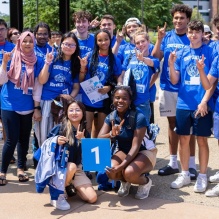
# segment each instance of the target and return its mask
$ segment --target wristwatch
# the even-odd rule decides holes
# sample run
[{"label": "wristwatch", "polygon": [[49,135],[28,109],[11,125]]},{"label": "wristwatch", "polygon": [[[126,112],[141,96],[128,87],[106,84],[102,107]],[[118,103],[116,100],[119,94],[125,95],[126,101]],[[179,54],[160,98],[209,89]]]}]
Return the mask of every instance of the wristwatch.
[{"label": "wristwatch", "polygon": [[36,109],[41,110],[41,106],[35,106],[34,109]]}]

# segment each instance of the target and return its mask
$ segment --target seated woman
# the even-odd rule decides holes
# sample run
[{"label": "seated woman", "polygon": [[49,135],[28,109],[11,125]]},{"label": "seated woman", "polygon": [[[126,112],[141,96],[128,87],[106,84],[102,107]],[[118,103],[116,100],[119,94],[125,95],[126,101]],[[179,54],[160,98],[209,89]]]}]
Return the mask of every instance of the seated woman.
[{"label": "seated woman", "polygon": [[[132,95],[131,91],[129,87],[122,86],[116,88],[113,94],[113,105],[116,111],[116,115],[114,120],[110,121],[110,114],[106,118],[104,124],[97,138],[111,138],[111,140],[116,140],[117,144],[111,161],[112,167],[106,167],[106,172],[109,178],[119,180],[122,182],[118,191],[118,195],[121,197],[128,196],[131,183],[135,184],[139,184],[138,190],[135,196],[136,199],[144,199],[148,197],[149,193],[152,183],[151,179],[144,175],[149,172],[154,168],[156,162],[156,158],[157,150],[154,145],[149,149],[141,144],[145,135],[147,125],[145,117],[141,112],[135,110],[132,101]],[[130,124],[130,114],[135,111],[135,121],[133,128]]]},{"label": "seated woman", "polygon": [[[57,136],[57,143],[60,147],[68,145],[69,155],[67,164],[66,177],[60,178],[59,180],[65,180],[65,189],[68,197],[75,195],[75,190],[81,199],[89,203],[93,203],[97,201],[97,196],[95,191],[90,180],[86,175],[82,169],[81,158],[81,138],[89,137],[89,133],[85,130],[86,122],[86,114],[84,105],[80,102],[77,101],[72,98],[68,100],[68,103],[64,113],[64,117],[62,123],[54,127],[50,133],[50,136]],[[70,205],[66,200],[64,194],[60,194],[57,200],[53,200],[54,194],[51,194],[52,189],[50,189],[51,199],[51,204],[58,209],[63,210],[70,210]],[[40,157],[38,165],[36,171],[35,181],[38,187],[41,186],[39,183],[43,184],[41,179],[44,174],[43,171],[47,171],[49,170],[44,170],[43,159],[44,158]],[[64,184],[64,182],[59,182],[59,184]],[[48,143],[48,138],[44,143],[47,141]],[[47,180],[45,177],[44,181]],[[42,151],[41,154],[42,157]]]}]

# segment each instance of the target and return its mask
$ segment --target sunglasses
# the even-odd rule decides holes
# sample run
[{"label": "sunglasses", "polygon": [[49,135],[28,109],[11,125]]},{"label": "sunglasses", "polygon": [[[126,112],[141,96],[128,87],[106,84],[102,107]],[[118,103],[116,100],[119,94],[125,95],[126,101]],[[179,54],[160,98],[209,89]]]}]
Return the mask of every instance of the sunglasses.
[{"label": "sunglasses", "polygon": [[20,32],[13,32],[12,35],[20,35]]}]

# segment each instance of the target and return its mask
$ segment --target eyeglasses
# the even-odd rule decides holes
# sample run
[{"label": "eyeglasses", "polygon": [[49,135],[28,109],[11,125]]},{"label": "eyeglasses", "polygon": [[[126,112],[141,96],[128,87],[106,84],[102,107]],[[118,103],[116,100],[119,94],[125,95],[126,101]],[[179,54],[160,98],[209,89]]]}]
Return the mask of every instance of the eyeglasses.
[{"label": "eyeglasses", "polygon": [[12,35],[20,35],[20,32],[13,32]]},{"label": "eyeglasses", "polygon": [[1,28],[0,31],[1,32],[5,31],[7,29],[5,28]]},{"label": "eyeglasses", "polygon": [[71,48],[75,48],[76,46],[76,44],[73,44],[63,43],[61,44],[65,47]]},{"label": "eyeglasses", "polygon": [[48,36],[48,33],[36,33],[38,36],[43,37],[43,36],[46,37]]}]

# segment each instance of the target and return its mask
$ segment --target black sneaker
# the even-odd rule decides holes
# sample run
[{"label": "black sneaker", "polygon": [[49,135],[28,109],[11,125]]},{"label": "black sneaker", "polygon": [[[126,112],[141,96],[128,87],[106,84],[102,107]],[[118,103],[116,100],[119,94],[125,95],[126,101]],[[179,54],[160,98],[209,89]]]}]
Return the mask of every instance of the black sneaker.
[{"label": "black sneaker", "polygon": [[73,184],[71,184],[67,186],[66,185],[65,189],[68,196],[68,197],[72,197],[76,195],[76,192],[74,187]]}]

